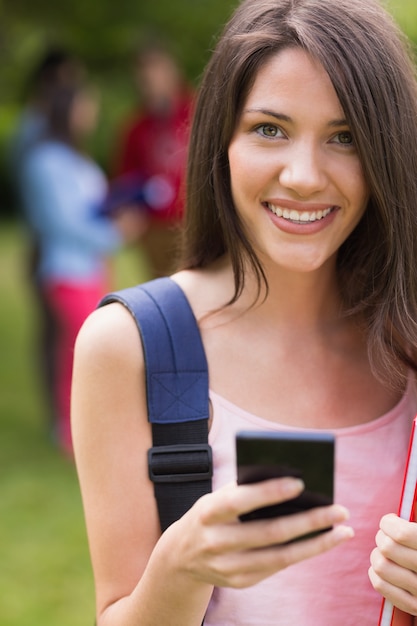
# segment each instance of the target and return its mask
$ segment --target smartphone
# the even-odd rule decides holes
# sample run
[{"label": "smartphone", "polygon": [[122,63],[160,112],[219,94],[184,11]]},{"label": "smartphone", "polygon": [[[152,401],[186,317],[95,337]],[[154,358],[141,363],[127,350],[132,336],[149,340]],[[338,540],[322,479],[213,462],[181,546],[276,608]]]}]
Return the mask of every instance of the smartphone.
[{"label": "smartphone", "polygon": [[290,476],[300,478],[304,481],[305,489],[299,496],[287,501],[255,510],[241,516],[241,520],[245,521],[293,514],[319,506],[333,504],[335,439],[333,434],[327,432],[313,433],[297,432],[241,431],[236,434],[237,476],[238,484],[247,484],[273,478]]}]

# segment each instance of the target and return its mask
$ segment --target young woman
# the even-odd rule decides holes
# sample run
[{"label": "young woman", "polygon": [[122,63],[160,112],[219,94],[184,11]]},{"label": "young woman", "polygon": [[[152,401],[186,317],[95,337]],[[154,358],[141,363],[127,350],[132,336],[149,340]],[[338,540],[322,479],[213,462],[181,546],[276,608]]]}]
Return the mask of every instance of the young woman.
[{"label": "young woman", "polygon": [[[332,624],[371,626],[377,624],[382,594],[407,613],[409,625],[417,613],[417,526],[396,516],[412,418],[416,414],[417,276],[414,259],[417,246],[417,88],[412,64],[397,28],[375,0],[245,0],[235,11],[216,48],[201,85],[190,145],[187,216],[183,269],[171,277],[185,292],[199,323],[209,366],[214,489],[161,535],[145,455],[152,442],[146,409],[144,359],[135,323],[126,308],[114,303],[95,312],[86,322],[77,340],[73,386],[73,433],[95,578],[98,626],[198,626],[242,625],[273,626]],[[243,428],[300,432],[333,431],[337,440],[335,505],[279,519],[241,523],[238,516],[259,507],[293,498],[303,488],[296,479],[279,479],[248,486],[236,486],[234,433]],[[293,543],[297,536],[333,525],[332,531]]]}]

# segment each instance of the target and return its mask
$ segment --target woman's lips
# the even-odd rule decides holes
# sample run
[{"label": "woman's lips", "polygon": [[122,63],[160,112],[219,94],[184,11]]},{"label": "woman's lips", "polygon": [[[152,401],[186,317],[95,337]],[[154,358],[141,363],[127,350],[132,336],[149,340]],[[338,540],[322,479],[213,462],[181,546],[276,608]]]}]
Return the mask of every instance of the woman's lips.
[{"label": "woman's lips", "polygon": [[311,235],[319,232],[332,223],[340,207],[336,205],[327,205],[323,203],[317,203],[308,205],[299,203],[281,202],[273,202],[267,201],[262,204],[269,214],[275,226],[287,234],[296,235]]},{"label": "woman's lips", "polygon": [[323,209],[305,210],[299,210],[292,208],[288,208],[267,202],[266,205],[268,209],[278,217],[280,217],[295,223],[305,224],[318,221],[326,217],[337,207],[333,206],[329,206]]}]

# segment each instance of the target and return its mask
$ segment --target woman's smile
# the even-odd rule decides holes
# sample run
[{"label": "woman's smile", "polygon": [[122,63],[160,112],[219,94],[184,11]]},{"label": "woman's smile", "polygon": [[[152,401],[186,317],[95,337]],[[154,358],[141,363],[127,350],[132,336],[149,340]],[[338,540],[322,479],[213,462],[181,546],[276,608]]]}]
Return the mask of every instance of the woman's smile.
[{"label": "woman's smile", "polygon": [[269,210],[277,216],[294,223],[303,224],[314,222],[321,220],[331,213],[336,207],[328,207],[322,210],[309,210],[299,211],[294,209],[282,208],[282,206],[269,203],[265,204]]},{"label": "woman's smile", "polygon": [[294,234],[312,234],[326,227],[333,218],[336,211],[340,208],[334,205],[331,206],[323,204],[306,204],[277,200],[275,201],[268,201],[263,203],[264,207],[272,214],[271,221],[275,224],[283,231]]}]

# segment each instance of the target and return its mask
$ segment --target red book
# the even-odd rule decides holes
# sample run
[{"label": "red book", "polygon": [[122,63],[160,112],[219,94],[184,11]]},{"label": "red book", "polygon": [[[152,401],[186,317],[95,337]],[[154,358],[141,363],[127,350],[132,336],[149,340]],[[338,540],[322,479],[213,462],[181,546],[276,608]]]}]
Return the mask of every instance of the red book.
[{"label": "red book", "polygon": [[[413,421],[412,428],[402,489],[398,514],[402,518],[411,521],[416,521],[415,513],[417,494],[417,415]],[[410,626],[413,624],[411,616],[396,608],[387,600],[383,598],[378,626]]]}]

